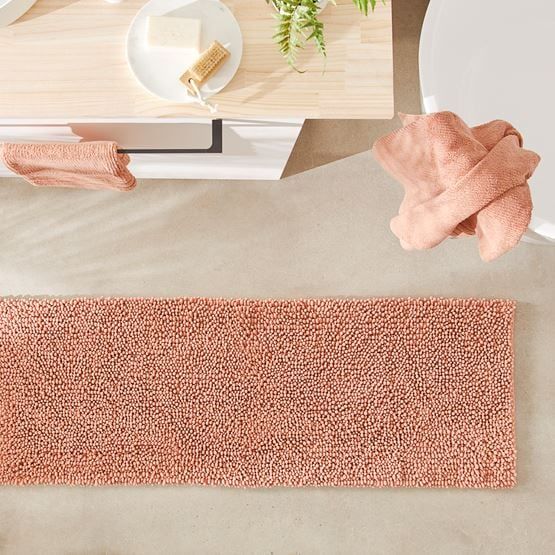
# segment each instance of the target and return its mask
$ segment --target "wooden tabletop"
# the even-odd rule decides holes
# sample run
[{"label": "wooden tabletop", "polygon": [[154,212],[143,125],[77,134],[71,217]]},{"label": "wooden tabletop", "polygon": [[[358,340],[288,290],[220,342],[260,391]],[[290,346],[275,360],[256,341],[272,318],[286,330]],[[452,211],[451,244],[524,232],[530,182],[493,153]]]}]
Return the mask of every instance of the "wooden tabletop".
[{"label": "wooden tabletop", "polygon": [[[0,30],[0,118],[21,117],[29,118],[88,117],[209,116],[206,109],[189,104],[175,104],[153,97],[137,83],[126,62],[125,44],[127,30],[134,16],[146,0],[125,0],[116,5],[100,0],[38,0],[34,7],[17,22]],[[367,17],[361,16],[350,0],[337,0],[337,6],[328,5],[322,14],[327,41],[328,57],[324,72],[324,60],[310,47],[302,55],[298,64],[308,71],[300,75],[286,65],[271,39],[276,22],[264,0],[224,0],[238,19],[244,37],[244,50],[240,69],[230,84],[214,98],[219,106],[219,116],[256,118],[271,117],[340,118],[390,118],[393,114],[392,38],[390,0]]]}]

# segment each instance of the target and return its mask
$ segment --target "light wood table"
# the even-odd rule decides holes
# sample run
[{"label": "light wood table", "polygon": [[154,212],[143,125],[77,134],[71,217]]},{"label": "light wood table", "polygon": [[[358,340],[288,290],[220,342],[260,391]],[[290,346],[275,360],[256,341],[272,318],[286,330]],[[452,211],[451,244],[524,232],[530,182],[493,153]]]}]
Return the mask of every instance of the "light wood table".
[{"label": "light wood table", "polygon": [[[136,81],[126,63],[125,45],[127,29],[144,0],[125,0],[116,6],[100,0],[38,0],[37,4],[15,24],[0,30],[0,118],[39,118],[172,117],[207,116],[206,109],[190,104],[180,105],[162,101],[146,92]],[[351,0],[338,0],[338,6],[328,5],[321,16],[325,25],[328,53],[324,71],[324,61],[311,47],[304,52],[298,63],[307,73],[298,74],[287,66],[272,41],[275,24],[271,9],[263,0],[225,0],[238,19],[244,37],[244,54],[239,71],[230,84],[215,97],[220,109],[219,116],[226,118],[390,118],[393,114],[392,38],[390,0],[386,6],[378,5],[375,13],[365,17],[358,13]]]}]

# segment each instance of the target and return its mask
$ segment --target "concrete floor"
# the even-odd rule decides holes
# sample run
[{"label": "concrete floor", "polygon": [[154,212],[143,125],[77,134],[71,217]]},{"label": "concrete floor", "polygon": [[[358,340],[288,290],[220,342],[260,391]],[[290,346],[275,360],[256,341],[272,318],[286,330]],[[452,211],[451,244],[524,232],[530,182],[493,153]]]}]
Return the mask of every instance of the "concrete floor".
[{"label": "concrete floor", "polygon": [[[367,151],[371,139],[397,124],[393,122],[310,122],[288,168],[289,177],[279,182],[144,182],[130,195],[81,191],[39,191],[10,179],[0,185],[0,291],[4,294],[111,295],[183,295],[279,297],[324,296],[458,296],[509,297],[518,300],[516,334],[517,429],[519,486],[512,491],[293,489],[253,490],[181,487],[88,488],[0,488],[0,554],[91,554],[272,553],[364,554],[461,553],[546,554],[555,552],[555,475],[552,464],[555,459],[555,344],[553,337],[555,318],[555,248],[523,244],[492,264],[481,263],[473,239],[448,241],[431,252],[404,253],[387,227],[401,199],[401,188],[383,173]],[[417,41],[425,1],[395,0],[397,106],[402,111],[418,110]],[[364,152],[302,173],[298,172],[359,150]]]}]

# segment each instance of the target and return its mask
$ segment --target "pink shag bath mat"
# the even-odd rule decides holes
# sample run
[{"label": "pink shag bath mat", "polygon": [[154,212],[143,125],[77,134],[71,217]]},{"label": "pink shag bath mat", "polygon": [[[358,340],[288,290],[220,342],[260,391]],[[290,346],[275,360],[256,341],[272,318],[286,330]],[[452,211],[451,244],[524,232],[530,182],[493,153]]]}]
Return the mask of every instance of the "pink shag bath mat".
[{"label": "pink shag bath mat", "polygon": [[40,300],[0,299],[0,484],[207,484],[231,486],[315,486],[512,487],[515,482],[515,459],[512,337],[514,302],[497,300],[409,299],[330,300],[113,299]]}]

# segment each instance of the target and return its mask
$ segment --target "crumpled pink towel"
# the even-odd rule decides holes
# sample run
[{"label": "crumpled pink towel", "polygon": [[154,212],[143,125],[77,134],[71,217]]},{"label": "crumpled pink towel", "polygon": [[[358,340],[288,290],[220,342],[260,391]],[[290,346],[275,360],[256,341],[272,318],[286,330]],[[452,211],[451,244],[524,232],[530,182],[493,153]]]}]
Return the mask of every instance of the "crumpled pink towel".
[{"label": "crumpled pink towel", "polygon": [[113,189],[121,191],[129,191],[135,187],[136,181],[133,175],[128,171],[127,166],[130,161],[129,155],[117,153],[118,145],[109,141],[93,141],[78,143],[4,143],[1,152],[2,159],[7,167],[33,185],[43,187],[64,187],[94,189]]},{"label": "crumpled pink towel", "polygon": [[531,219],[532,203],[527,181],[533,173],[541,158],[536,153],[522,148],[523,141],[518,131],[508,121],[496,120],[470,129],[461,118],[450,112],[440,112],[424,116],[399,114],[404,127],[377,140],[373,147],[373,153],[382,166],[405,187],[405,195],[399,210],[399,215],[392,219],[391,228],[405,249],[426,249],[434,247],[450,236],[477,234],[480,254],[483,260],[490,261],[505,253],[516,245],[526,230]]}]

